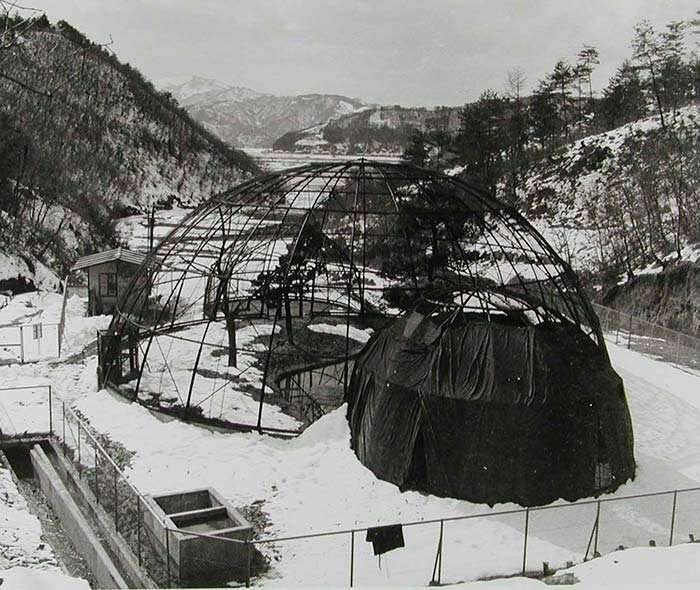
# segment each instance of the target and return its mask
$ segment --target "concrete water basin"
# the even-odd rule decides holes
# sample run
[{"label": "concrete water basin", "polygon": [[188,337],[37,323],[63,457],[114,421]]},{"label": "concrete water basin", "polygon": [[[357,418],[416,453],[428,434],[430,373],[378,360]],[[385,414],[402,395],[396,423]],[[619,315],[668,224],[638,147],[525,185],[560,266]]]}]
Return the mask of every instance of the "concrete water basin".
[{"label": "concrete water basin", "polygon": [[230,571],[234,576],[244,570],[248,556],[247,547],[243,542],[251,539],[253,531],[251,524],[213,488],[203,488],[193,490],[146,496],[150,509],[143,512],[144,522],[149,533],[155,540],[163,559],[169,554],[171,566],[182,580],[223,574]]}]

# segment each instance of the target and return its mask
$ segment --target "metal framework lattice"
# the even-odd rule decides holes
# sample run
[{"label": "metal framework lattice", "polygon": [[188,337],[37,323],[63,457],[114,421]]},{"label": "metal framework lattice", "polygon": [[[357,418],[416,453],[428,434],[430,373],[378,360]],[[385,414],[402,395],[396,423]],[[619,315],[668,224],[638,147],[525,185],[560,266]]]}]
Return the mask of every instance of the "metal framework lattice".
[{"label": "metal framework lattice", "polygon": [[296,432],[342,401],[354,358],[371,332],[423,299],[462,307],[465,313],[483,321],[495,319],[527,325],[549,322],[569,322],[586,332],[604,352],[605,347],[597,319],[572,270],[520,214],[482,190],[459,179],[408,165],[361,160],[314,164],[259,177],[215,197],[194,210],[157,245],[142,268],[151,280],[133,282],[121,299],[109,330],[100,340],[101,379],[137,401],[191,419],[229,426]]}]

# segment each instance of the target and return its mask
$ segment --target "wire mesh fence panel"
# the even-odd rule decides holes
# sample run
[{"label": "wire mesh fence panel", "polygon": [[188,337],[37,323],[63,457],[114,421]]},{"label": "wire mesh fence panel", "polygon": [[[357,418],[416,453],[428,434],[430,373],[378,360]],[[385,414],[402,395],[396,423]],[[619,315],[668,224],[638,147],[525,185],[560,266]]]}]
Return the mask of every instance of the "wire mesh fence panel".
[{"label": "wire mesh fence panel", "polygon": [[[351,534],[347,533],[269,543],[256,544],[255,546],[269,564],[271,576],[283,578],[285,586],[304,586],[347,587],[350,583],[351,545]],[[355,542],[357,545],[359,533],[355,533]]]},{"label": "wire mesh fence panel", "polygon": [[448,584],[462,581],[517,574],[522,571],[524,540],[525,511],[512,514],[488,516],[463,520],[446,521],[444,526],[442,570],[441,575],[442,583]]},{"label": "wire mesh fence panel", "polygon": [[77,471],[79,478],[90,491],[95,502],[100,506],[135,557],[152,579],[162,586],[166,586],[166,571],[164,561],[153,540],[146,531],[143,520],[143,512],[148,509],[143,499],[129,483],[114,461],[100,445],[88,429],[70,409],[60,404],[54,404],[54,414],[55,430],[64,456],[71,462]]},{"label": "wire mesh fence panel", "polygon": [[672,508],[672,492],[648,497],[628,498],[618,501],[601,502],[599,526],[596,542],[598,552],[603,555],[622,548],[649,546],[651,540],[658,545],[666,545],[669,537]]},{"label": "wire mesh fence panel", "polygon": [[700,371],[700,339],[606,307],[597,304],[593,305],[607,340],[617,345],[626,347],[649,356],[658,360],[677,364]]},{"label": "wire mesh fence panel", "polygon": [[[420,525],[399,527],[383,527],[355,533],[354,570],[354,584],[359,585],[424,586],[431,581],[433,573],[440,536],[440,523],[430,523]],[[403,547],[399,541],[403,537]]]},{"label": "wire mesh fence panel", "polygon": [[[700,490],[695,490],[691,491],[684,491],[676,493],[676,502],[675,511],[673,519],[673,544],[688,542],[692,540],[696,541],[700,540]],[[670,534],[668,539],[671,540]]]},{"label": "wire mesh fence panel", "polygon": [[700,371],[700,340],[683,335],[678,336],[678,345],[675,363],[684,365],[694,369]]},{"label": "wire mesh fence panel", "polygon": [[566,566],[567,562],[580,563],[593,554],[593,538],[597,509],[597,504],[567,504],[542,510],[530,510],[528,528],[528,544],[526,558],[526,571],[531,572],[543,571],[545,562],[550,569],[558,569]]}]

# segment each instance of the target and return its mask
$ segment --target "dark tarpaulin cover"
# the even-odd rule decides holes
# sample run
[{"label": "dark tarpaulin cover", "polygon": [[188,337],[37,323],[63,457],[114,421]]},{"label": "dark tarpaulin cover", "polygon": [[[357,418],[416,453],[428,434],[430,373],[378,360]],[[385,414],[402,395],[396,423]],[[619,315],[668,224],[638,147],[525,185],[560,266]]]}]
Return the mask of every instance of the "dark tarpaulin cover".
[{"label": "dark tarpaulin cover", "polygon": [[557,323],[528,326],[467,318],[460,312],[442,316],[413,310],[371,339],[356,361],[347,394],[348,412],[353,446],[360,460],[380,478],[404,487],[489,504],[512,501],[528,506],[545,504],[559,498],[572,500],[612,490],[634,476],[633,433],[622,382],[610,365],[607,355],[575,325]]}]

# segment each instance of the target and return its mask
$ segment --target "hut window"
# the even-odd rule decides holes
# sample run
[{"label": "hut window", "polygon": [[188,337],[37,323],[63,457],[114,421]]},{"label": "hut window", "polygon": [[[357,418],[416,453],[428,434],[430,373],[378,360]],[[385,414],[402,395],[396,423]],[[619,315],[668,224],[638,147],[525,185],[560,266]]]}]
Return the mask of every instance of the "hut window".
[{"label": "hut window", "polygon": [[100,296],[117,296],[117,275],[113,273],[101,273],[99,276],[99,292]]},{"label": "hut window", "polygon": [[41,324],[34,324],[33,327],[33,339],[36,340],[41,339],[43,336],[42,332],[43,332]]}]

